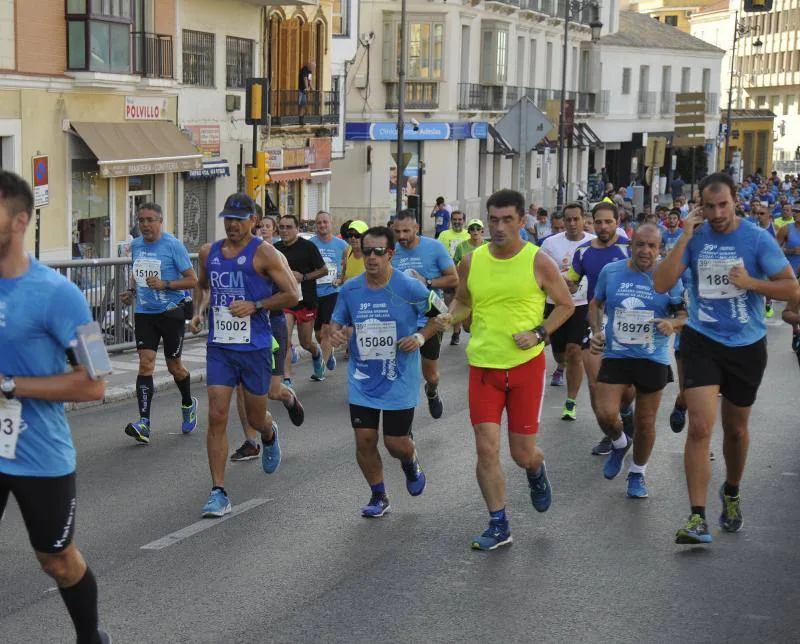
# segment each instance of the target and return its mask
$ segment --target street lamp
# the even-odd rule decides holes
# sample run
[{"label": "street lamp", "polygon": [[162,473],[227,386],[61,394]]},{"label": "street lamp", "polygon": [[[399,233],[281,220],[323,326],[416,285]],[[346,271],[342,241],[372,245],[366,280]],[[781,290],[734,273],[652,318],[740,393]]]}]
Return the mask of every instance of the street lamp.
[{"label": "street lamp", "polygon": [[570,20],[574,19],[578,13],[587,7],[592,7],[592,20],[589,25],[591,32],[591,38],[594,43],[599,39],[603,24],[599,17],[599,5],[598,0],[564,0],[564,46],[562,60],[562,75],[560,103],[558,150],[558,178],[557,205],[560,209],[564,204],[566,196],[566,184],[564,176],[564,150],[565,128],[566,88],[568,45],[568,29]]},{"label": "street lamp", "polygon": [[[758,29],[755,25],[748,27],[745,23],[738,20],[738,10],[735,14],[735,21],[730,71],[728,104],[726,118],[726,125],[724,149],[724,169],[727,170],[730,166],[731,161],[730,156],[730,141],[733,97],[733,84],[737,47],[740,39],[745,36],[756,33]],[[753,49],[758,53],[763,44],[759,37],[752,44]]]},{"label": "street lamp", "polygon": [[[398,74],[398,103],[397,126],[397,154],[396,165],[397,169],[396,190],[396,214],[403,210],[403,178],[405,169],[403,164],[404,152],[404,122],[406,79],[405,69],[407,32],[406,26],[407,16],[407,0],[401,0],[401,9],[399,43]],[[420,221],[421,213],[417,213],[417,220]]]}]

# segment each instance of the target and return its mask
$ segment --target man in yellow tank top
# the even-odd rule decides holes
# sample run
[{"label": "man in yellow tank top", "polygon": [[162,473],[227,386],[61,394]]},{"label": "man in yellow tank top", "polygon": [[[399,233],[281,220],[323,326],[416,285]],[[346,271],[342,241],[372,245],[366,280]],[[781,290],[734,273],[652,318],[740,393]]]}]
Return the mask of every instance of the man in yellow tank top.
[{"label": "man in yellow tank top", "polygon": [[[543,350],[549,335],[563,324],[575,310],[572,298],[555,262],[534,245],[523,241],[518,234],[525,222],[525,204],[523,196],[516,191],[504,189],[493,194],[487,201],[488,223],[492,242],[475,250],[459,264],[459,286],[449,312],[436,318],[441,328],[461,322],[471,313],[473,319],[467,355],[470,366],[469,391],[470,416],[475,435],[478,459],[476,471],[479,484],[490,514],[489,528],[471,541],[473,549],[492,550],[512,542],[505,510],[505,483],[500,461],[500,426],[503,410],[507,410],[510,453],[515,462],[526,471],[533,507],[540,512],[547,511],[551,502],[551,488],[546,472],[543,453],[536,443],[545,383],[545,358]],[[544,319],[545,298],[549,295],[555,306],[548,318]]]}]

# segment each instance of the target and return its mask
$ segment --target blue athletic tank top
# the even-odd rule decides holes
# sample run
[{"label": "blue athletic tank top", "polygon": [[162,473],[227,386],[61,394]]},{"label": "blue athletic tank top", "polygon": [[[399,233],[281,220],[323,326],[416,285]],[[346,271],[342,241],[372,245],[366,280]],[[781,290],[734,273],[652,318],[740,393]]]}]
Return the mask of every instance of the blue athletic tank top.
[{"label": "blue athletic tank top", "polygon": [[[795,223],[789,225],[789,230],[786,241],[785,246],[786,249],[796,249],[800,248],[800,230]],[[800,255],[796,254],[787,255],[787,257],[792,267],[794,274],[797,275],[800,268]]]},{"label": "blue athletic tank top", "polygon": [[231,303],[237,300],[258,301],[270,297],[273,293],[273,282],[257,273],[253,265],[254,256],[262,241],[255,237],[240,254],[230,259],[225,257],[222,252],[223,239],[213,244],[206,261],[206,269],[210,291],[209,324],[208,345],[230,350],[242,351],[271,350],[272,342],[272,335],[268,312],[264,309],[247,318],[236,318],[231,315],[228,308]]}]

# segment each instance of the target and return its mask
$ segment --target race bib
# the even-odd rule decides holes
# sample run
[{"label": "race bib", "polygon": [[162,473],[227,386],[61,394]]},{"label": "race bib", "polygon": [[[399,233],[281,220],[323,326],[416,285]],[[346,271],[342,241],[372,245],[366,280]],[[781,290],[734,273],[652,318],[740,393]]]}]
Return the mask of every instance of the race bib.
[{"label": "race bib", "polygon": [[586,300],[588,295],[588,281],[585,277],[581,279],[578,285],[578,289],[572,296],[573,301]]},{"label": "race bib", "polygon": [[396,356],[396,343],[397,337],[396,322],[371,320],[366,322],[355,324],[356,340],[361,360],[394,360]]},{"label": "race bib", "polygon": [[699,297],[707,299],[728,299],[744,295],[745,291],[737,287],[731,282],[728,274],[733,267],[743,265],[742,259],[698,259],[698,287]]},{"label": "race bib", "polygon": [[245,317],[236,317],[232,315],[228,307],[222,307],[218,306],[213,308],[214,330],[214,342],[221,344],[249,344],[251,341],[251,319],[249,316]]},{"label": "race bib", "polygon": [[148,287],[146,281],[148,277],[154,277],[161,280],[161,262],[159,259],[145,258],[140,258],[135,261],[133,265],[133,274],[137,287],[144,288]]},{"label": "race bib", "polygon": [[317,281],[318,284],[330,284],[337,278],[338,274],[338,267],[335,263],[331,261],[326,259],[325,261],[326,267],[328,271],[327,275],[320,278]]},{"label": "race bib", "polygon": [[460,245],[461,241],[462,240],[451,240],[450,243],[450,254],[451,258],[453,257],[455,253],[458,246]]},{"label": "race bib", "polygon": [[16,448],[21,429],[22,417],[21,419],[22,407],[21,402],[17,400],[7,400],[3,398],[0,401],[0,458],[12,460],[16,459]]},{"label": "race bib", "polygon": [[628,345],[647,345],[653,343],[653,336],[655,323],[653,311],[644,310],[632,310],[616,308],[614,318],[614,339],[621,344]]}]

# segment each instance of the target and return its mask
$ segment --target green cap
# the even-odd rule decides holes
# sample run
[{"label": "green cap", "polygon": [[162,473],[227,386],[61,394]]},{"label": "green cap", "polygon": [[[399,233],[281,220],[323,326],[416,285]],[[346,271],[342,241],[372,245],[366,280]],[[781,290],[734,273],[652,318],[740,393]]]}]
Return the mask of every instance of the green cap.
[{"label": "green cap", "polygon": [[484,226],[483,222],[479,219],[470,219],[467,225],[467,229],[468,229],[473,226],[478,226],[482,228],[483,230]]},{"label": "green cap", "polygon": [[363,235],[369,228],[369,227],[364,221],[360,220],[354,220],[349,224],[348,230],[352,229],[359,233]]}]

